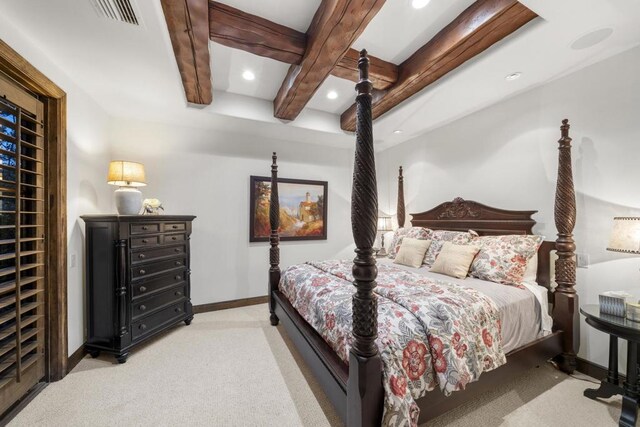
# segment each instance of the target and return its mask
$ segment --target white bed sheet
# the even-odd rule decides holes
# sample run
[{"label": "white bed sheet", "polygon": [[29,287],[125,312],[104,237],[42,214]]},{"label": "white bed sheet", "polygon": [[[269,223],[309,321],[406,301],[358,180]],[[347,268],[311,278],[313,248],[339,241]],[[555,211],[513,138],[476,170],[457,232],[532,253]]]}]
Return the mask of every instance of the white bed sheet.
[{"label": "white bed sheet", "polygon": [[496,305],[499,311],[502,329],[503,349],[507,353],[531,342],[551,332],[552,320],[549,314],[549,306],[547,296],[547,289],[536,284],[524,284],[526,290],[515,287],[469,277],[462,279],[458,279],[441,274],[430,272],[428,267],[424,266],[416,268],[395,264],[388,258],[378,258],[377,262],[381,264],[393,264],[393,266],[438,280],[462,285],[478,290],[490,298]]}]

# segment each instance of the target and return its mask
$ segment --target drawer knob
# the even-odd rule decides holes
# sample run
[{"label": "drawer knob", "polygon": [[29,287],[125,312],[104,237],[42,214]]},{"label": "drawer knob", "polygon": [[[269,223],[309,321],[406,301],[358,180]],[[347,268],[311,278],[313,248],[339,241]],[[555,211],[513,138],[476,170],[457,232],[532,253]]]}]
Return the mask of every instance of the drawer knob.
[{"label": "drawer knob", "polygon": [[148,243],[148,239],[142,239],[142,243],[146,243],[144,244]]},{"label": "drawer knob", "polygon": [[176,314],[177,313],[178,313],[182,311],[181,308],[177,307],[175,309]]},{"label": "drawer knob", "polygon": [[182,292],[180,291],[176,291],[175,294],[175,296],[182,296]]},{"label": "drawer knob", "polygon": [[139,327],[139,329],[144,330],[148,327],[144,324],[141,324]]},{"label": "drawer knob", "polygon": [[181,266],[182,264],[182,262],[180,261],[176,261],[175,264],[177,266]]},{"label": "drawer knob", "polygon": [[146,306],[144,305],[140,305],[139,308],[141,311],[145,311],[146,310]]},{"label": "drawer knob", "polygon": [[176,275],[175,278],[176,280],[180,280],[183,278],[179,275]]},{"label": "drawer knob", "polygon": [[142,269],[140,269],[139,272],[139,274],[143,275],[146,274],[146,270]]},{"label": "drawer knob", "polygon": [[172,227],[173,229],[177,229],[178,227],[178,225],[173,225]]},{"label": "drawer knob", "polygon": [[142,259],[146,258],[145,254],[139,254],[139,258]]},{"label": "drawer knob", "polygon": [[146,292],[147,288],[144,286],[140,286],[139,288],[140,292]]},{"label": "drawer knob", "polygon": [[148,226],[142,226],[142,230],[148,230]]},{"label": "drawer knob", "polygon": [[176,236],[172,236],[172,240],[175,240],[173,241],[177,240],[177,237]]},{"label": "drawer knob", "polygon": [[175,248],[174,251],[178,253],[182,250],[179,248]]}]

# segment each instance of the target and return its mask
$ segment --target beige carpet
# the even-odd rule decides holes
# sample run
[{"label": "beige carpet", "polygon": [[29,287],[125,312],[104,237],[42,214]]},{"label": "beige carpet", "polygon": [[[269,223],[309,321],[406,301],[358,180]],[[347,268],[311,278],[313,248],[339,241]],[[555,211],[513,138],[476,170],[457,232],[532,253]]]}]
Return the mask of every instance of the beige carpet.
[{"label": "beige carpet", "polygon": [[[85,358],[64,380],[50,385],[11,422],[10,426],[276,426],[339,426],[340,422],[317,384],[284,334],[282,327],[274,328],[269,325],[266,305],[196,315],[191,327],[180,326],[133,352],[125,365],[116,365],[111,357]],[[602,402],[594,402],[581,396],[584,389],[595,385],[566,376],[548,366],[531,371],[511,384],[432,421],[428,426],[616,426],[620,411],[619,399]]]}]

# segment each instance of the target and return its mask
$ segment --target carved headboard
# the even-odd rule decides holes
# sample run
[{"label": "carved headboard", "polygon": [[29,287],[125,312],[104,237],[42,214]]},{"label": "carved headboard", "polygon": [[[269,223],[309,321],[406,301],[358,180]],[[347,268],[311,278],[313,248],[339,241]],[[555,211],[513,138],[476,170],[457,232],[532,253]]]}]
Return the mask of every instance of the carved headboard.
[{"label": "carved headboard", "polygon": [[[536,222],[531,216],[538,211],[520,211],[500,209],[484,205],[478,202],[465,200],[458,197],[452,201],[443,203],[430,210],[420,213],[411,214],[412,218],[411,223],[414,226],[436,229],[461,231],[474,230],[480,235],[533,234],[532,229]],[[539,250],[537,280],[538,284],[550,289],[551,281],[551,251],[555,250],[555,241],[544,241]]]},{"label": "carved headboard", "polygon": [[435,229],[467,231],[471,229],[482,235],[527,234],[532,234],[532,228],[537,222],[530,217],[538,211],[517,211],[494,208],[472,201],[468,201],[458,197],[451,202],[445,202],[430,210],[420,213],[411,214],[412,218],[411,222],[413,226],[417,226]]}]

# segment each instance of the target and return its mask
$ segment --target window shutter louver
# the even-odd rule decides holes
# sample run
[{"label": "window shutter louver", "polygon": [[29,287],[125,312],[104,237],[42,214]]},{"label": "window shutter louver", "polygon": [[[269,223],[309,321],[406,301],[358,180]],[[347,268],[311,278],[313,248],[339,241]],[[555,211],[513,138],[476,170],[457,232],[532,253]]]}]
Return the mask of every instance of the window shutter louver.
[{"label": "window shutter louver", "polygon": [[0,98],[0,412],[3,412],[44,376],[45,312],[45,205],[44,201],[45,179],[44,169],[45,151],[43,113],[43,104],[33,97],[29,102],[35,111],[29,111],[4,98]]}]

